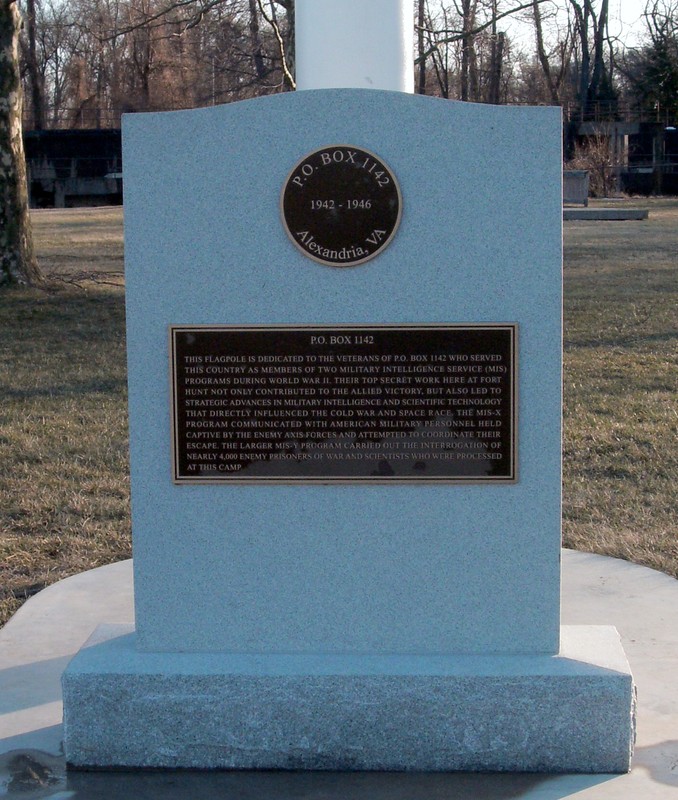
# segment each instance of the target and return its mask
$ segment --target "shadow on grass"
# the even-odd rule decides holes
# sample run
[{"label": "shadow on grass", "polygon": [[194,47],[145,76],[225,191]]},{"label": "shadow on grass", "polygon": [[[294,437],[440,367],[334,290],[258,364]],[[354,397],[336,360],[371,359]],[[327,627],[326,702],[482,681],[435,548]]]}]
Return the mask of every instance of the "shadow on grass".
[{"label": "shadow on grass", "polygon": [[79,341],[116,341],[124,337],[124,292],[119,288],[95,287],[85,290],[71,287],[55,292],[49,292],[42,289],[10,288],[0,289],[0,340],[10,345],[25,342],[37,343],[43,340],[52,350],[57,342]]},{"label": "shadow on grass", "polygon": [[652,334],[644,334],[640,333],[618,338],[609,338],[573,339],[564,342],[564,349],[568,351],[580,348],[601,348],[605,349],[616,348],[634,348],[644,344],[668,344],[674,342],[678,342],[678,333],[670,331],[666,331]]},{"label": "shadow on grass", "polygon": [[0,369],[3,379],[2,393],[8,407],[12,403],[93,396],[122,396],[126,393],[124,295],[122,291],[96,287],[87,291],[70,287],[55,294],[36,288],[0,289]]}]

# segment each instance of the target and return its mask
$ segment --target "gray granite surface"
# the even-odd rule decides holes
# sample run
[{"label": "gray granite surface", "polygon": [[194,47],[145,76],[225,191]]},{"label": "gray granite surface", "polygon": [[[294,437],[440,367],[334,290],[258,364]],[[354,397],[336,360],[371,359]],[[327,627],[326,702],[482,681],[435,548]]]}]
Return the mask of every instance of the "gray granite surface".
[{"label": "gray granite surface", "polygon": [[[561,328],[561,132],[559,108],[491,107],[371,90],[326,90],[291,93],[194,111],[131,115],[124,119],[126,280],[128,324],[131,480],[138,640],[144,650],[325,653],[554,653],[558,650],[559,616]],[[518,323],[518,484],[476,486],[175,486],[171,482],[168,325],[476,323]],[[401,183],[403,216],[396,237],[381,255],[359,266],[339,269],[312,262],[292,245],[280,221],[279,196],[291,168],[310,151],[338,142],[366,148],[385,161]]]},{"label": "gray granite surface", "polygon": [[113,627],[101,630],[75,658],[64,673],[64,742],[68,761],[75,766],[264,769],[439,771],[626,772],[630,767],[634,705],[632,677],[615,628],[585,626],[564,628],[560,656],[371,657],[140,653],[135,647],[134,635]]}]

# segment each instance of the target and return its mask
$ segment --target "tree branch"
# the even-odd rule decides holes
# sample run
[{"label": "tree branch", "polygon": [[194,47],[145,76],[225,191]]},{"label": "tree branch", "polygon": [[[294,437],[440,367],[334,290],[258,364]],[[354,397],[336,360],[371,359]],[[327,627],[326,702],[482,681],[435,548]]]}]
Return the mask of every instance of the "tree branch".
[{"label": "tree branch", "polygon": [[263,17],[273,30],[278,42],[281,58],[283,72],[289,83],[292,89],[296,89],[296,83],[289,69],[287,61],[284,42],[277,20],[267,14],[263,4],[262,0],[257,0],[260,11]]},{"label": "tree branch", "polygon": [[433,54],[442,45],[460,41],[468,37],[472,37],[486,30],[498,21],[521,11],[533,8],[535,3],[539,4],[550,2],[550,0],[530,0],[530,2],[526,2],[493,16],[487,21],[482,24],[477,26],[470,30],[456,29],[444,29],[440,31],[426,30],[430,34],[438,33],[444,35],[437,42],[429,47],[429,49],[415,59],[415,64],[418,64]]}]

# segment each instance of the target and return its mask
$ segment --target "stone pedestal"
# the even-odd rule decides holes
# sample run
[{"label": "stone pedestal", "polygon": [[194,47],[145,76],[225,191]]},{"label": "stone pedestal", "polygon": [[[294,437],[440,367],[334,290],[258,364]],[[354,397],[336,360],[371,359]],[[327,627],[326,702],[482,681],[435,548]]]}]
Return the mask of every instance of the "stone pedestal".
[{"label": "stone pedestal", "polygon": [[[279,95],[198,111],[128,116],[124,123],[126,288],[136,634],[91,645],[77,656],[63,677],[67,760],[80,766],[461,770],[624,771],[629,768],[634,688],[617,636],[607,629],[560,631],[562,200],[560,109],[495,107],[370,90],[322,90]],[[172,481],[169,326],[455,325],[508,324],[517,327],[517,479],[516,483],[409,485],[175,485]],[[364,149],[386,164],[401,188],[401,225],[383,252],[354,267],[330,267],[305,256],[290,240],[280,219],[280,196],[295,166],[310,154],[333,145]],[[307,202],[327,203],[332,186]]]},{"label": "stone pedestal", "polygon": [[632,748],[633,685],[628,665],[614,627],[564,626],[559,656],[313,656],[140,653],[135,647],[134,633],[123,633],[123,625],[101,629],[70,665],[64,677],[65,744],[70,764],[79,767],[125,767],[433,771],[627,772]]}]

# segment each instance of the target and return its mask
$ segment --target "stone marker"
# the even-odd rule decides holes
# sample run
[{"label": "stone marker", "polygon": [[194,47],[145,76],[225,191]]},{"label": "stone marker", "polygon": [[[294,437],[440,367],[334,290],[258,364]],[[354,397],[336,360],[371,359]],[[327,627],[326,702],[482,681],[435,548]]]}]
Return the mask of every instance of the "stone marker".
[{"label": "stone marker", "polygon": [[559,628],[561,346],[561,181],[559,109],[476,106],[393,92],[335,89],[274,96],[211,109],[126,117],[124,128],[126,257],[136,630],[99,632],[64,673],[65,753],[73,766],[572,771],[627,771],[632,745],[633,683],[616,631],[604,628]]}]

